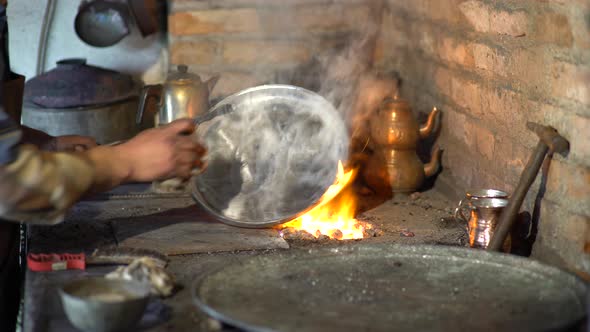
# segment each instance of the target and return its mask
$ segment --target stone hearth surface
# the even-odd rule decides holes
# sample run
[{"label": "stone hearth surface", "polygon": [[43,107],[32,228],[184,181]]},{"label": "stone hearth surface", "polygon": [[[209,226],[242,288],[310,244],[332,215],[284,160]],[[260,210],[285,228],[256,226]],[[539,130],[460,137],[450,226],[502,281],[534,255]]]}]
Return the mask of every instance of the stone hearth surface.
[{"label": "stone hearth surface", "polygon": [[[238,248],[205,253],[177,255],[171,256],[167,270],[174,275],[181,287],[177,293],[170,298],[152,301],[140,325],[151,331],[166,331],[209,330],[211,322],[193,305],[191,298],[191,286],[196,277],[223,266],[257,255],[271,255],[279,250],[297,250],[320,246],[336,246],[370,242],[416,244],[463,245],[466,237],[461,227],[451,216],[455,202],[449,200],[437,191],[432,190],[417,195],[394,198],[367,210],[359,215],[359,219],[370,222],[384,232],[382,236],[360,240],[316,242],[302,241],[289,242],[290,249],[266,249],[246,250]],[[153,220],[153,215],[172,220],[179,217],[190,219],[191,209],[199,209],[189,196],[147,196],[136,200],[130,196],[114,196],[78,203],[65,222],[54,227],[30,227],[30,252],[92,252],[96,247],[115,246],[122,241],[117,238],[115,224],[122,220],[145,217],[148,222]],[[115,266],[90,266],[84,271],[60,271],[45,273],[26,272],[24,318],[24,331],[75,331],[65,316],[57,292],[57,287],[68,280],[91,275],[101,275],[114,270]],[[360,199],[361,206],[365,208],[376,205],[369,196]]]}]

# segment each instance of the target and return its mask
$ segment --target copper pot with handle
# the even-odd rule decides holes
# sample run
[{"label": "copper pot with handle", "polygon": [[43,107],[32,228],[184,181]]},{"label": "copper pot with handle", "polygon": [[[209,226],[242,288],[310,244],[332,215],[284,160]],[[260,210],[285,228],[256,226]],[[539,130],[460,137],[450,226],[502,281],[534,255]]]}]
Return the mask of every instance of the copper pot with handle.
[{"label": "copper pot with handle", "polygon": [[206,81],[202,81],[198,74],[188,73],[188,67],[185,65],[178,65],[177,70],[169,75],[168,78],[164,84],[150,85],[146,85],[143,89],[140,99],[139,109],[137,115],[137,123],[141,123],[144,116],[146,105],[146,100],[154,96],[158,101],[158,106],[157,115],[155,118],[155,125],[157,126],[169,123],[177,119],[184,118],[194,118],[205,113],[209,108],[209,97],[210,93],[219,79],[218,75],[212,77]]}]

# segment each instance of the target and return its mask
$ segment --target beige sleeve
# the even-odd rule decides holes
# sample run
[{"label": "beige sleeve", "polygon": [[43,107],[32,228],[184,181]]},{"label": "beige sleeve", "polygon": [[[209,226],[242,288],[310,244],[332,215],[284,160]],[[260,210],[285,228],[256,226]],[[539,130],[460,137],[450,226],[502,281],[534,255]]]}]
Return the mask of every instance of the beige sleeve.
[{"label": "beige sleeve", "polygon": [[62,221],[67,210],[89,190],[93,183],[95,172],[93,164],[81,154],[68,153],[43,152],[30,145],[24,145],[19,147],[18,157],[13,163],[0,167],[0,218],[21,222],[41,224],[54,224]]}]

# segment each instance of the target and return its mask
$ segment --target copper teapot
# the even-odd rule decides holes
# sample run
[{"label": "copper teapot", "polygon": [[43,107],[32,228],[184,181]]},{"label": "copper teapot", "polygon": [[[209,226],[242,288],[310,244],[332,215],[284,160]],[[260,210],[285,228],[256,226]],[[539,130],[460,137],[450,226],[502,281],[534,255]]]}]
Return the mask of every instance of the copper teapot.
[{"label": "copper teapot", "polygon": [[423,164],[417,154],[416,149],[419,141],[428,137],[435,131],[439,110],[434,108],[429,115],[426,124],[420,126],[414,116],[408,101],[395,97],[385,99],[377,112],[370,122],[371,138],[375,146],[375,152],[378,158],[373,158],[373,163],[377,160],[383,162],[385,167],[380,169],[374,165],[367,165],[367,171],[376,173],[372,181],[389,181],[390,190],[394,193],[408,193],[413,192],[420,188],[426,178],[436,173],[440,165],[441,149],[435,148],[431,160],[428,164]]},{"label": "copper teapot", "polygon": [[169,123],[180,118],[194,118],[208,111],[209,107],[209,95],[219,78],[219,76],[214,76],[207,81],[203,82],[198,75],[188,72],[188,67],[185,65],[178,65],[176,72],[170,73],[165,83],[156,85],[148,85],[144,87],[141,96],[139,110],[137,114],[137,123],[141,123],[145,110],[146,100],[150,97],[155,97],[158,101],[158,114],[155,120],[156,126]]}]

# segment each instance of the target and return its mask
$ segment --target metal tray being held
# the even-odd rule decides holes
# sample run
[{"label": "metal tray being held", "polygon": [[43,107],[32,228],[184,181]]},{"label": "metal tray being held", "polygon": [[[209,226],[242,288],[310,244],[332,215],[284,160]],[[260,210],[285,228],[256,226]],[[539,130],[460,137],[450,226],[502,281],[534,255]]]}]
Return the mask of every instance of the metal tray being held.
[{"label": "metal tray being held", "polygon": [[231,111],[205,122],[198,127],[196,134],[208,148],[208,167],[204,173],[192,179],[192,195],[201,205],[223,222],[241,227],[267,227],[293,219],[316,203],[335,179],[339,160],[346,163],[349,138],[343,118],[325,98],[302,88],[285,85],[266,85],[245,90],[223,100],[209,111],[230,107]]}]

